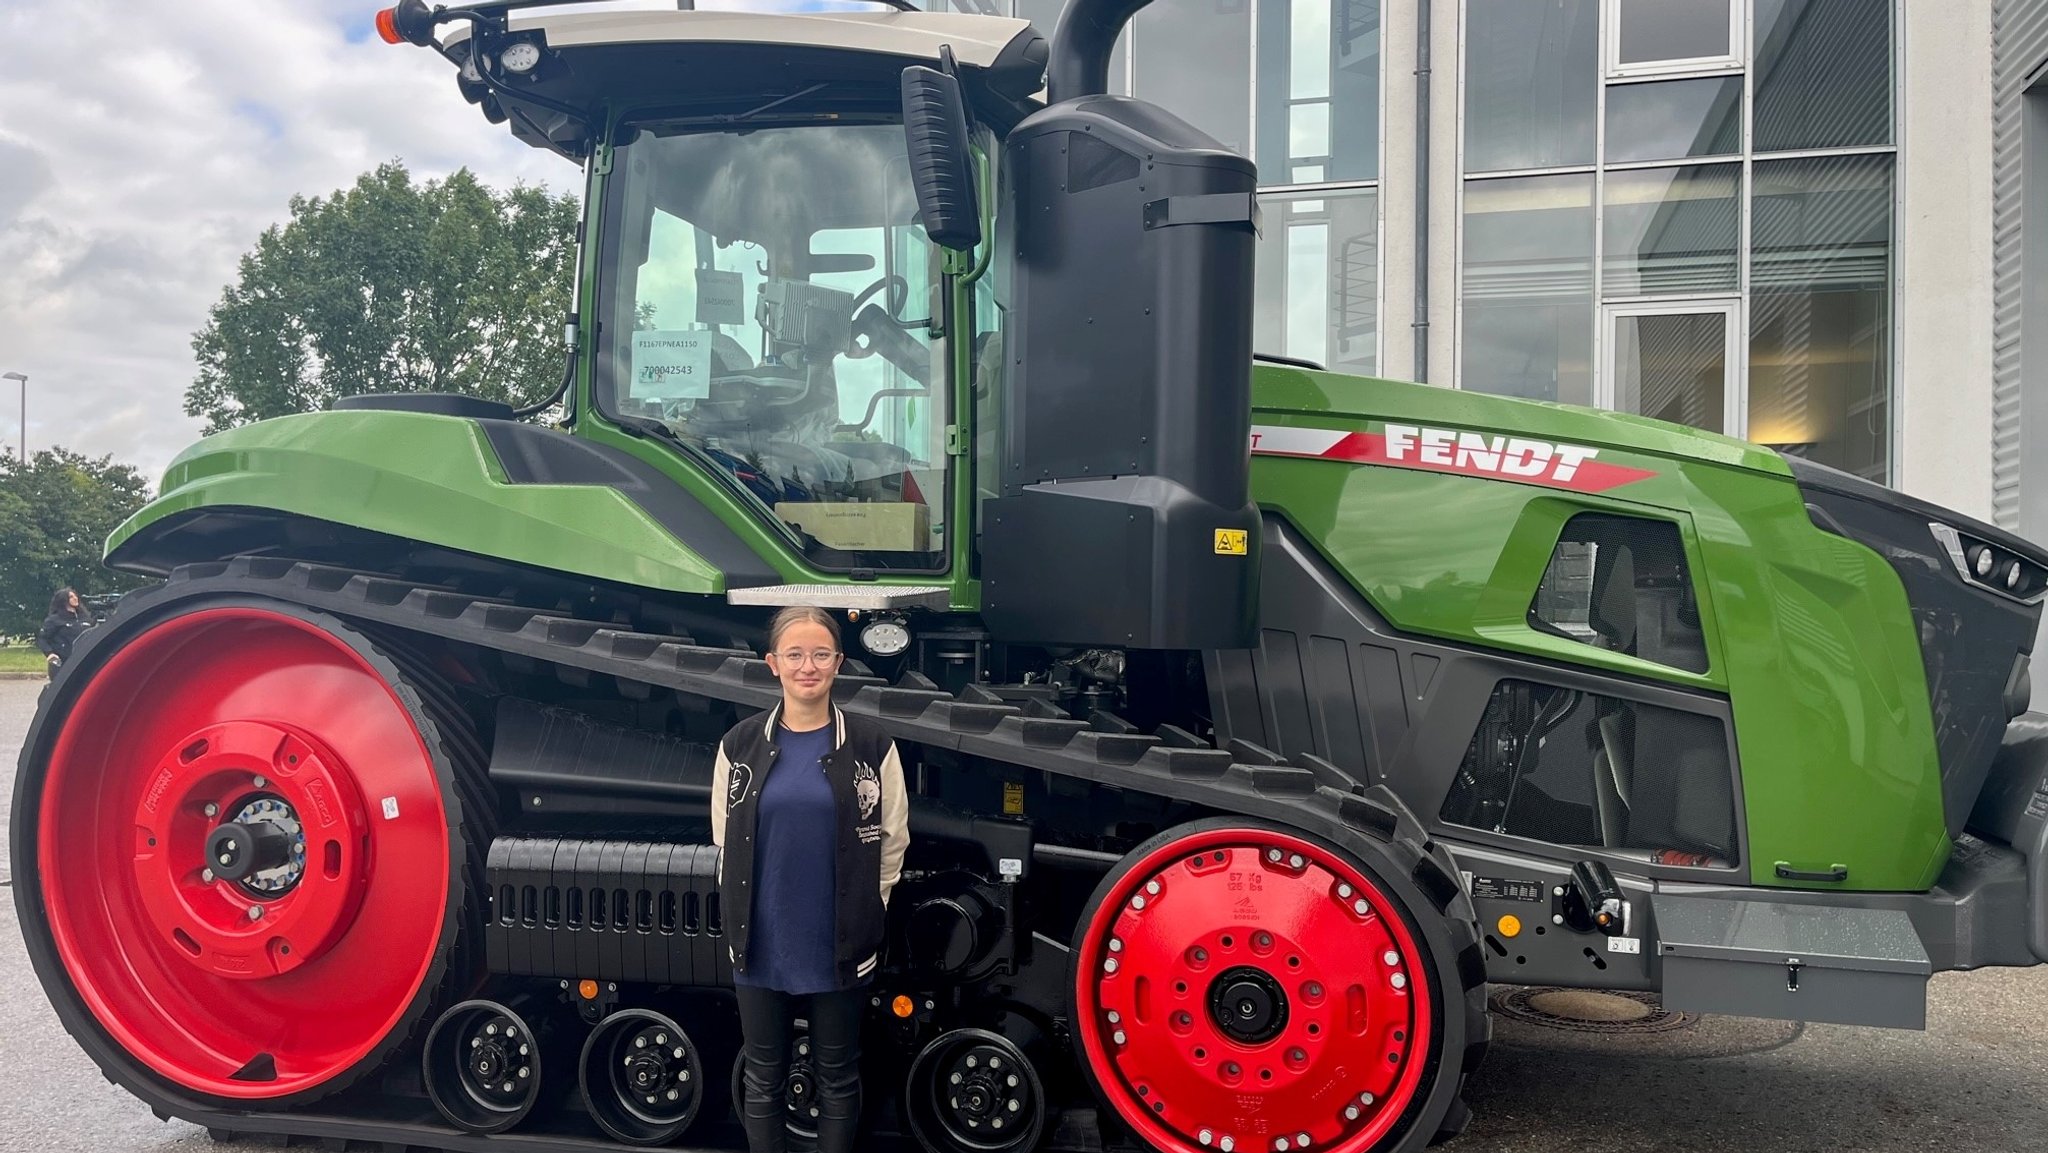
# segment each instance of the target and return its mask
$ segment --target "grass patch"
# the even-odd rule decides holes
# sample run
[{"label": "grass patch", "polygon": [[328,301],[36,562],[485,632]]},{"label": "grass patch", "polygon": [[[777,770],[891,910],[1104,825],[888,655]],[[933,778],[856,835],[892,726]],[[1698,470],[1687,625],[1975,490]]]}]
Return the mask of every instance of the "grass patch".
[{"label": "grass patch", "polygon": [[0,673],[25,672],[42,672],[45,668],[45,657],[39,650],[28,646],[0,646]]}]

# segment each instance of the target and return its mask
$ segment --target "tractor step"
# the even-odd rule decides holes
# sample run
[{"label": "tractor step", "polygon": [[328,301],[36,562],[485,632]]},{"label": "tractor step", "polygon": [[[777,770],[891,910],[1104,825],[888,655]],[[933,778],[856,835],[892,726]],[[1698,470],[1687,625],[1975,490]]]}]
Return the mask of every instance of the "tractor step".
[{"label": "tractor step", "polygon": [[904,586],[821,584],[785,584],[734,589],[727,593],[727,603],[737,606],[789,607],[804,606],[826,609],[867,611],[913,609],[943,611],[950,607],[950,592],[945,586]]}]

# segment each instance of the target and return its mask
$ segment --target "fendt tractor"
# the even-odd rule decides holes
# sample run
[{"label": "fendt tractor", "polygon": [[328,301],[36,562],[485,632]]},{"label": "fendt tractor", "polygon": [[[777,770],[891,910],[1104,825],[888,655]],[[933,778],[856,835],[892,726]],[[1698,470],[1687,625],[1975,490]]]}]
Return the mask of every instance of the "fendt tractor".
[{"label": "fendt tractor", "polygon": [[[1111,46],[1145,0],[1072,0],[1050,39],[1021,19],[899,10],[820,14],[584,10],[501,0],[442,10],[408,0],[378,17],[387,39],[436,51],[487,119],[583,168],[586,216],[561,389],[526,408],[438,394],[370,395],[205,437],[172,463],[157,498],[110,536],[107,564],[163,580],[128,597],[48,686],[22,752],[12,819],[14,895],[34,968],[64,1024],[106,1075],[168,1118],[330,1147],[586,1153],[623,1144],[733,1148],[736,1022],[708,790],[717,737],[780,698],[759,650],[777,606],[822,606],[845,626],[838,704],[887,728],[906,762],[912,840],[863,1024],[864,1142],[941,1153],[1130,1149],[1180,1153],[1385,1153],[1455,1136],[1490,1033],[1488,983],[1654,994],[1674,1010],[1922,1028],[1930,973],[2048,960],[2048,725],[2025,713],[2048,553],[1993,527],[1771,449],[1626,415],[1331,374],[1253,348],[1255,167],[1163,109],[1105,91]],[[798,1031],[786,1090],[792,1147],[816,1132],[808,1040]]]}]

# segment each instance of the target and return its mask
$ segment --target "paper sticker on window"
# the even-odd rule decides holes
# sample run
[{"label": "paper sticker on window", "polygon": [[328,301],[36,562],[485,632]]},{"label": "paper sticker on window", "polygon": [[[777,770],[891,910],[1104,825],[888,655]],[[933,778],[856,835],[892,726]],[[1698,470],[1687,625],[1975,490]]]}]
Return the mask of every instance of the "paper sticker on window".
[{"label": "paper sticker on window", "polygon": [[698,269],[696,273],[697,283],[696,319],[699,323],[719,325],[741,325],[747,322],[744,295],[744,282],[741,272],[712,269]]},{"label": "paper sticker on window", "polygon": [[706,398],[709,394],[713,333],[708,330],[651,330],[632,333],[632,373],[630,394],[633,399],[652,401]]}]

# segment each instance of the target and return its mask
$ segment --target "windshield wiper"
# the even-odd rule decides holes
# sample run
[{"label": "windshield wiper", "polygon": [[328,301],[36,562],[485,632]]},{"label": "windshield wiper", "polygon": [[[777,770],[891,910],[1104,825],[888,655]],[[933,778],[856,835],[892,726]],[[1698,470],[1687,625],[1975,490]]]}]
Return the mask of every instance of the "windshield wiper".
[{"label": "windshield wiper", "polygon": [[741,122],[781,105],[815,93],[828,87],[827,83],[820,82],[795,92],[772,100],[748,111],[718,118],[721,122],[732,123]]}]

